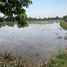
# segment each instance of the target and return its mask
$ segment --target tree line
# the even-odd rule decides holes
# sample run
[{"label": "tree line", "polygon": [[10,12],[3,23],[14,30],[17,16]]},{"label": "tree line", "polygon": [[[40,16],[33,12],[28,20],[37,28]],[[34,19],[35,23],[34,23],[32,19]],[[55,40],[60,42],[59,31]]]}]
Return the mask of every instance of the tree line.
[{"label": "tree line", "polygon": [[36,21],[34,20],[38,21],[47,20],[60,20],[64,18],[60,17],[56,16],[58,17],[54,17],[42,18],[35,18],[29,17],[28,20],[31,21]]}]

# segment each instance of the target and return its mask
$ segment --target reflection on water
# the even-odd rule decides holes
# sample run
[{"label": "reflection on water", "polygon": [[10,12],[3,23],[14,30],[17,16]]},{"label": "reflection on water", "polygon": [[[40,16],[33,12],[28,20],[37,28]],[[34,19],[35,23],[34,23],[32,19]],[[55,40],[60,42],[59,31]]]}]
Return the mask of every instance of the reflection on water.
[{"label": "reflection on water", "polygon": [[62,29],[59,25],[59,23],[53,23],[51,24],[31,24],[27,27],[23,28],[17,28],[17,25],[13,26],[15,27],[10,27],[6,25],[5,28],[3,25],[0,29],[0,52],[12,51],[14,53],[20,56],[24,56],[23,57],[28,59],[28,58],[36,60],[43,60],[54,54],[60,49],[65,48],[67,45],[67,41],[66,37],[67,39],[67,33],[66,35],[67,31]]},{"label": "reflection on water", "polygon": [[62,36],[58,36],[58,39],[62,39],[63,37]]},{"label": "reflection on water", "polygon": [[67,36],[64,36],[64,40],[67,40]]},{"label": "reflection on water", "polygon": [[5,26],[5,25],[12,26],[13,28],[14,24],[13,22],[0,22],[0,27]]}]

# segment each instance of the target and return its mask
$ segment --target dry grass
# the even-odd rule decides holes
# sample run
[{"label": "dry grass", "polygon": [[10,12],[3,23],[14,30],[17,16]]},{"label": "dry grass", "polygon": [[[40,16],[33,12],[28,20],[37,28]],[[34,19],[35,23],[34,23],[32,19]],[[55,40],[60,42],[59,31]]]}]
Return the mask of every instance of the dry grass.
[{"label": "dry grass", "polygon": [[11,53],[7,53],[7,51],[5,54],[1,54],[0,57],[0,67],[48,67],[46,66],[47,64],[48,63],[40,62],[41,63],[31,61],[30,59],[30,61],[25,59],[13,56]]}]

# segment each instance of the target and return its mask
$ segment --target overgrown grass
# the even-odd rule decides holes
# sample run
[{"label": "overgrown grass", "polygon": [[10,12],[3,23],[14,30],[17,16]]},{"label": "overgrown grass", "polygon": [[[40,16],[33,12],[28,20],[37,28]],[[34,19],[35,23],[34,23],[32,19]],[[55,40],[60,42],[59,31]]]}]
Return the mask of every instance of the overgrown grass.
[{"label": "overgrown grass", "polygon": [[17,57],[11,54],[12,53],[7,53],[7,52],[3,54],[0,54],[0,67],[29,67],[30,63],[30,62],[25,59],[20,58],[22,57]]},{"label": "overgrown grass", "polygon": [[64,22],[63,20],[61,21],[60,22],[60,26],[66,30],[67,30],[67,22]]},{"label": "overgrown grass", "polygon": [[0,67],[45,67],[47,65],[45,63],[41,63],[33,62],[34,61],[27,59],[29,60],[19,57],[15,57],[17,56],[12,55],[12,53],[7,53],[7,52],[3,54],[0,54]]},{"label": "overgrown grass", "polygon": [[1,54],[0,57],[0,67],[67,67],[67,50],[66,50],[62,52],[61,52],[57,55],[53,57],[47,62],[36,63],[35,61],[35,63],[32,61],[31,61],[17,57],[14,56],[10,53]]},{"label": "overgrown grass", "polygon": [[67,51],[62,51],[64,52],[60,53],[51,59],[49,63],[48,62],[48,67],[67,67]]}]

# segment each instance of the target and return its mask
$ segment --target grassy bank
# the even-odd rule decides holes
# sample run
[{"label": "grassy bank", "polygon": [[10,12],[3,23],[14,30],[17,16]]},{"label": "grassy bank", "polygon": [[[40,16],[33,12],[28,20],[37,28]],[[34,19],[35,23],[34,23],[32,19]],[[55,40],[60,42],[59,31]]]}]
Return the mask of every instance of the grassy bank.
[{"label": "grassy bank", "polygon": [[47,67],[67,67],[67,51],[64,51],[60,53],[59,54],[52,58],[48,64],[49,66]]},{"label": "grassy bank", "polygon": [[67,22],[64,22],[63,20],[61,21],[60,22],[60,26],[66,30],[67,30]]}]

